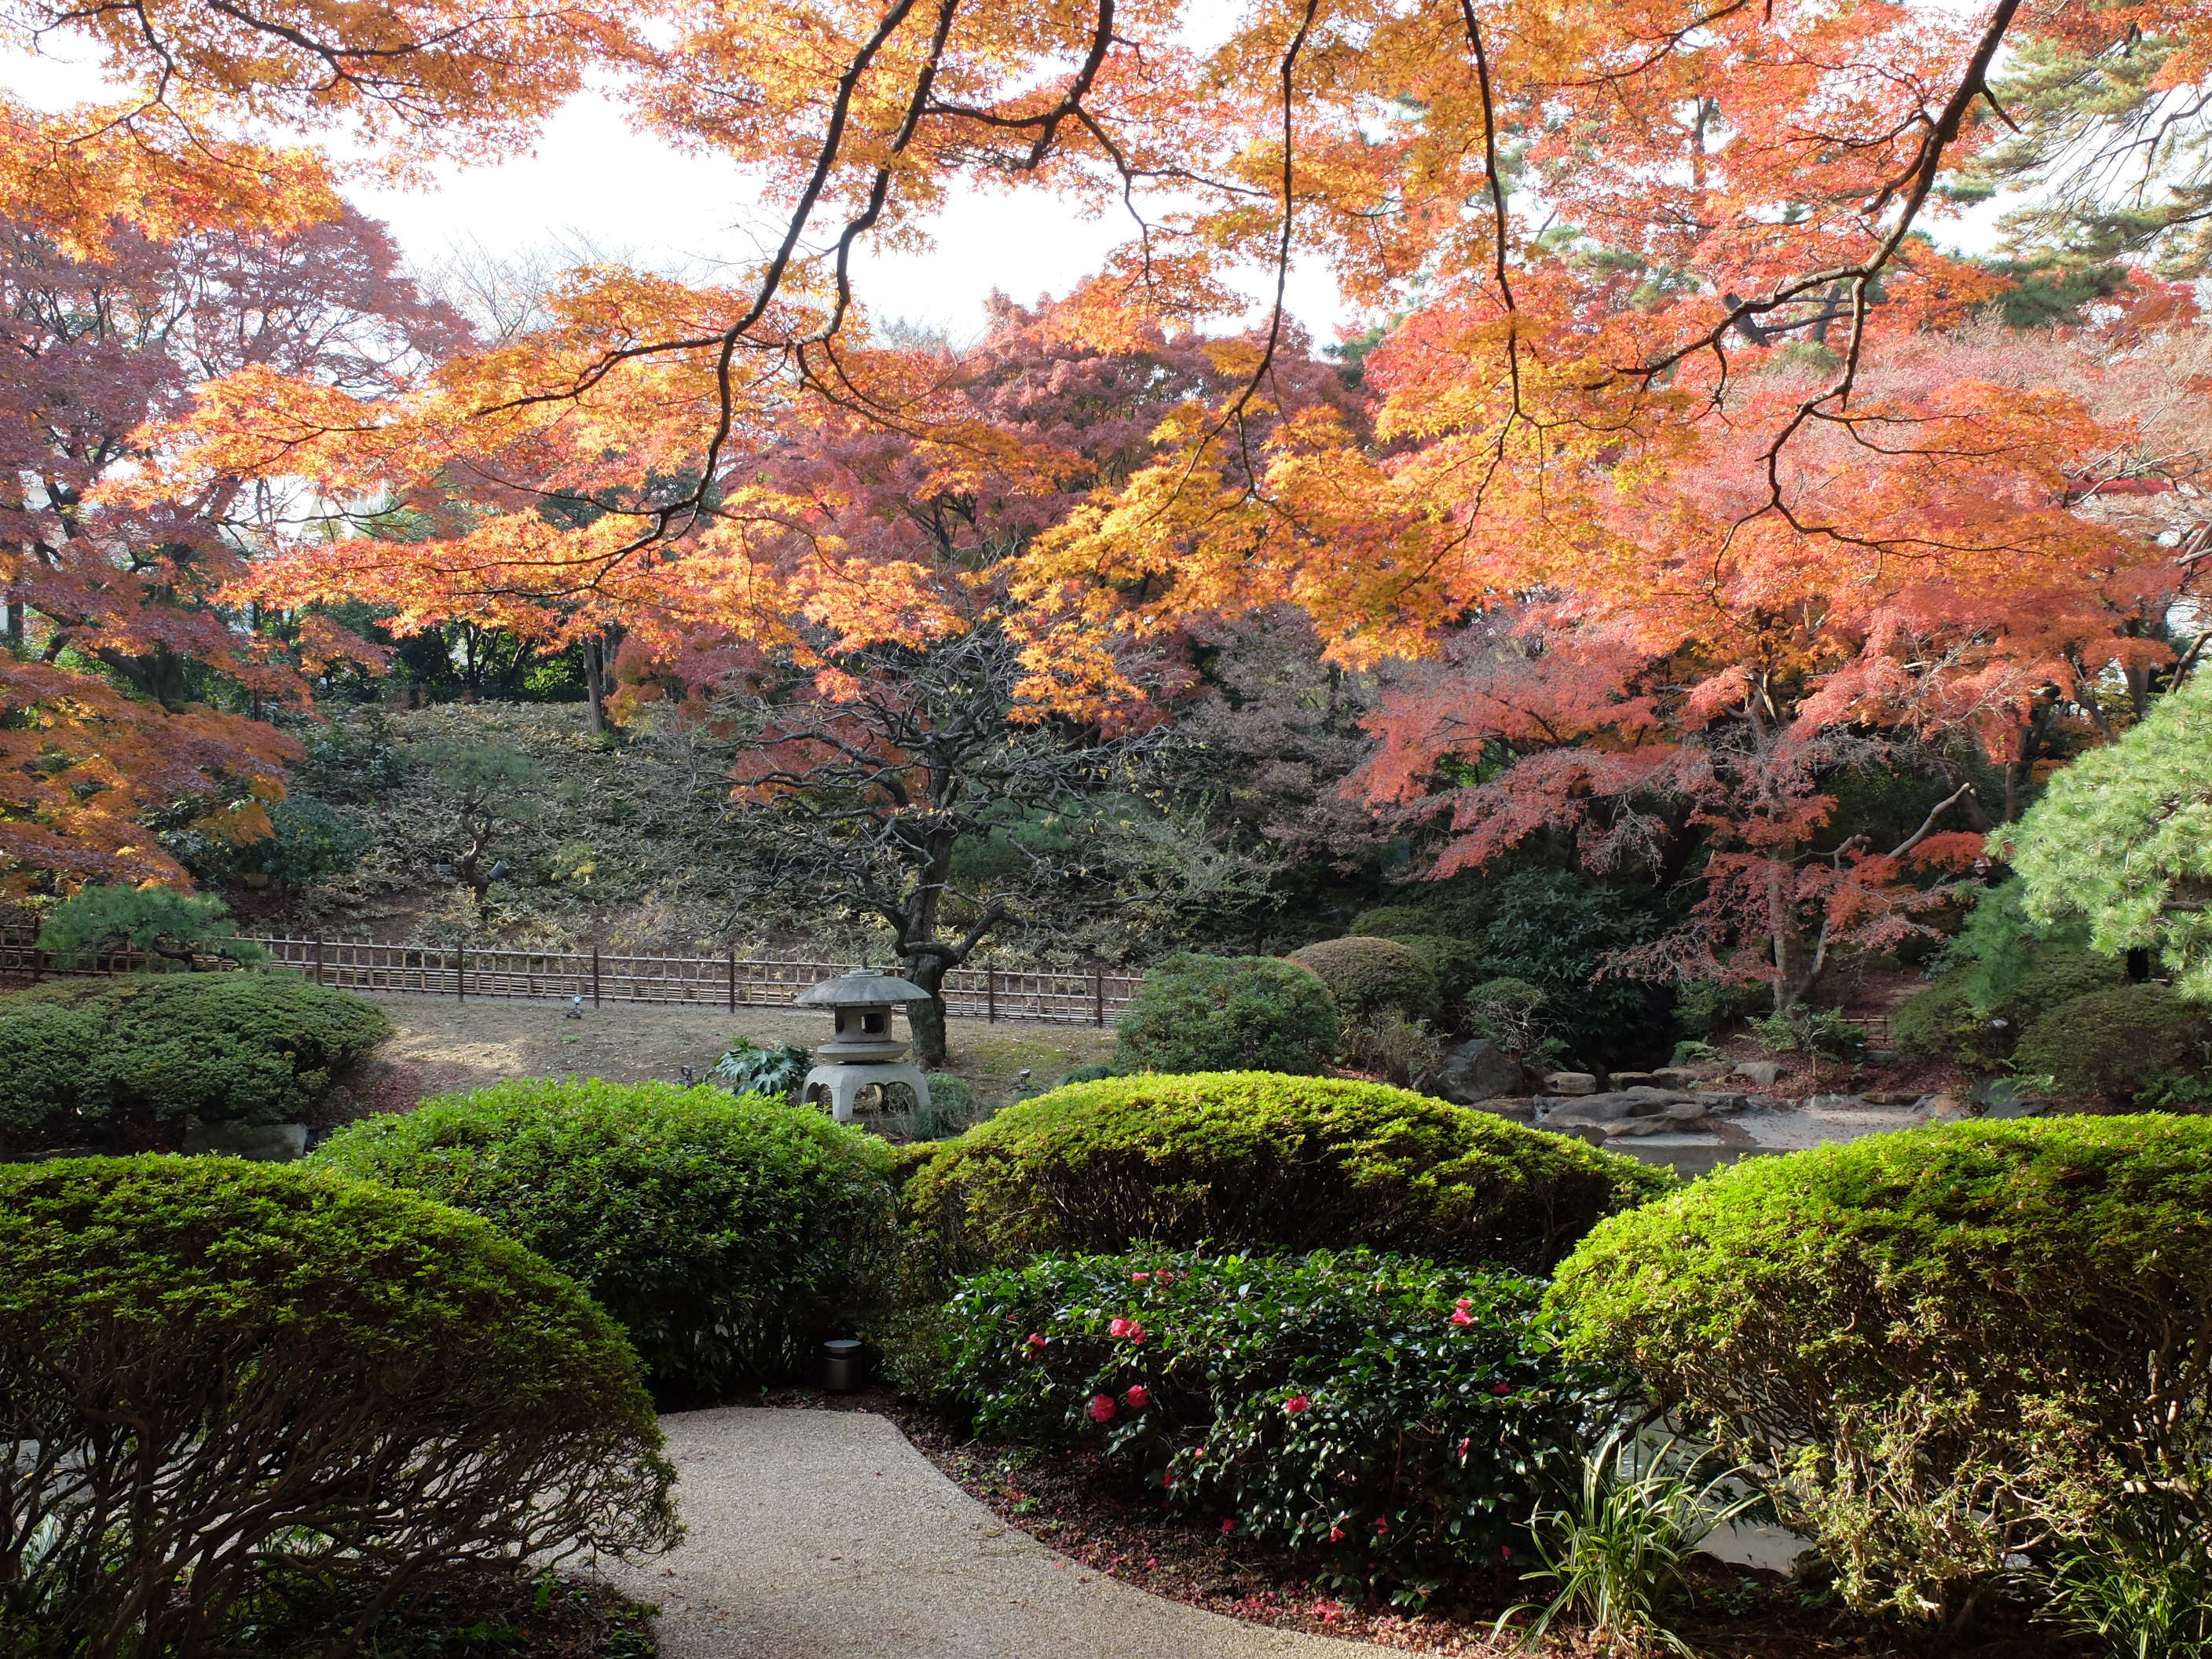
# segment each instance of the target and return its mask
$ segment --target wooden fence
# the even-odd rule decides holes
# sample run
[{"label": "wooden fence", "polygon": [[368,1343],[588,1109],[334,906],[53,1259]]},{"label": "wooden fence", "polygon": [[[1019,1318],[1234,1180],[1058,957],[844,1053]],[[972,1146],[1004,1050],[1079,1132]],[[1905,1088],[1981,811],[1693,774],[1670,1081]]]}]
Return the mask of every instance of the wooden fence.
[{"label": "wooden fence", "polygon": [[[757,960],[737,957],[673,957],[592,951],[561,952],[277,937],[251,937],[278,963],[326,985],[360,991],[489,999],[583,1000],[595,1006],[621,1003],[720,1007],[732,1012],[748,1007],[790,1007],[804,990],[859,965],[807,960]],[[955,970],[947,975],[942,991],[950,1013],[957,1017],[1105,1025],[1133,998],[1140,976],[1121,971],[1046,972],[981,968]],[[128,973],[143,965],[136,952],[114,953],[71,969],[58,969],[35,949],[31,934],[0,933],[0,973],[31,975]],[[220,958],[203,958],[210,969],[229,965]]]}]

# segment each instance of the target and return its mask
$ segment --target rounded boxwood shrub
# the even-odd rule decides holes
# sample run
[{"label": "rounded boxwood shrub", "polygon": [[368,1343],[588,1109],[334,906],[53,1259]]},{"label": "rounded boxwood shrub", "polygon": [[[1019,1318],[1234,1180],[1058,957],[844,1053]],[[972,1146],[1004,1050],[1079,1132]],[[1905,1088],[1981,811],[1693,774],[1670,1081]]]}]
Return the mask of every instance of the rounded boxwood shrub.
[{"label": "rounded boxwood shrub", "polygon": [[1322,1554],[1335,1575],[1373,1583],[1503,1566],[1547,1483],[1564,1474],[1618,1388],[1612,1371],[1561,1358],[1537,1281],[1364,1253],[1275,1257],[1160,1253],[1049,1260],[966,1279],[944,1311],[938,1394],[988,1437],[1097,1450],[1150,1487],[1170,1510]]},{"label": "rounded boxwood shrub", "polygon": [[15,1472],[5,1505],[10,1549],[0,1574],[0,1622],[24,1656],[248,1651],[274,1576],[373,1571],[395,1596],[456,1569],[664,1547],[675,1539],[672,1478],[635,1356],[611,1321],[568,1279],[481,1220],[416,1196],[297,1166],[143,1156],[0,1167],[0,1368]]},{"label": "rounded boxwood shrub", "polygon": [[1892,1018],[1892,1037],[1900,1052],[1917,1056],[1942,1056],[1975,1071],[1995,1072],[2012,1060],[2027,1027],[2046,1014],[2084,995],[2124,985],[2124,966],[2112,958],[2072,946],[2045,946],[2035,951],[2024,969],[2011,977],[2004,994],[1993,1003],[1977,1003],[1976,989],[1986,976],[1972,965],[1946,975],[1903,1004]]},{"label": "rounded boxwood shrub", "polygon": [[909,1212],[951,1267],[1015,1262],[1035,1255],[1121,1250],[1141,1242],[1296,1251],[1369,1246],[1441,1261],[1545,1270],[1601,1217],[1670,1188],[1674,1177],[1654,1166],[1404,1090],[1355,1081],[1246,1073],[1121,1078],[1065,1087],[1007,1109],[939,1151],[907,1184]]},{"label": "rounded boxwood shrub", "polygon": [[2212,1454],[2212,1121],[2136,1115],[1978,1123],[1886,1134],[1729,1167],[1656,1203],[1602,1222],[1559,1268],[1553,1294],[1578,1354],[1634,1368],[1686,1432],[1708,1435],[1762,1474],[1788,1524],[1819,1540],[1854,1603],[1954,1613],[2020,1554],[2090,1532],[2126,1490],[2193,1486]]},{"label": "rounded boxwood shrub", "polygon": [[811,1110],[714,1088],[592,1081],[520,1081],[427,1102],[410,1115],[373,1117],[347,1127],[313,1155],[322,1166],[416,1191],[482,1215],[579,1280],[629,1334],[659,1390],[682,1396],[711,1396],[790,1374],[868,1280],[890,1215],[890,1158],[880,1139]]},{"label": "rounded boxwood shrub", "polygon": [[1380,906],[1358,914],[1346,929],[1347,937],[1376,937],[1406,941],[1417,937],[1441,937],[1447,932],[1436,917],[1426,911],[1413,906]]},{"label": "rounded boxwood shrub", "polygon": [[[365,999],[284,974],[234,971],[65,981],[0,997],[0,1050],[26,1068],[9,1080],[5,1114],[9,1124],[27,1127],[56,1114],[219,1123],[262,1124],[295,1121],[310,1113],[329,1090],[333,1073],[391,1035],[392,1027],[382,1011]],[[85,1059],[82,1033],[88,1026],[94,1034]],[[58,1009],[76,1017],[58,1021]]]},{"label": "rounded boxwood shrub", "polygon": [[1290,954],[1287,960],[1310,970],[1327,986],[1345,1018],[1354,1019],[1392,1009],[1411,1018],[1434,1016],[1441,998],[1436,976],[1417,951],[1396,940],[1373,937],[1349,937],[1312,944]]},{"label": "rounded boxwood shrub", "polygon": [[1148,971],[1117,1026],[1115,1063],[1125,1069],[1179,1073],[1250,1069],[1317,1074],[1334,1053],[1340,1034],[1340,1015],[1332,998],[1314,975],[1272,957],[1225,958],[1183,952],[1166,958]]},{"label": "rounded boxwood shrub", "polygon": [[2015,1070],[2028,1076],[2050,1075],[2061,1092],[2125,1103],[2166,1073],[2201,1073],[2212,1069],[2212,1011],[2181,998],[2166,986],[2145,983],[2079,996],[2041,1014],[2023,1031],[2012,1056]]}]

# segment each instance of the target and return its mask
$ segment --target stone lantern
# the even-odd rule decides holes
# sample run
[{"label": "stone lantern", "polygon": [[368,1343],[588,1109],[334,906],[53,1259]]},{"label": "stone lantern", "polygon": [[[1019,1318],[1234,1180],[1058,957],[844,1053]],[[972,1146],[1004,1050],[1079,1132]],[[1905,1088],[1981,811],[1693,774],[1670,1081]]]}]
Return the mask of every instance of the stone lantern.
[{"label": "stone lantern", "polygon": [[801,1097],[811,1103],[826,1103],[837,1121],[851,1121],[863,1090],[903,1083],[913,1091],[918,1111],[928,1108],[930,1096],[923,1072],[903,1060],[908,1044],[891,1032],[891,1014],[914,1001],[927,1000],[927,992],[903,979],[866,969],[857,969],[814,985],[797,998],[798,1006],[832,1009],[836,1022],[834,1038],[814,1050],[817,1061],[802,1085]]}]

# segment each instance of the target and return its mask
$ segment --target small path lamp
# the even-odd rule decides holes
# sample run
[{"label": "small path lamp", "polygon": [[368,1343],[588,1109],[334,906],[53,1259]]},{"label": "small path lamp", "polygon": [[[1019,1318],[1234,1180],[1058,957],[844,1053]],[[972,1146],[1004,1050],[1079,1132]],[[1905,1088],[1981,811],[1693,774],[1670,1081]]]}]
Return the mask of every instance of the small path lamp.
[{"label": "small path lamp", "polygon": [[912,1002],[927,1000],[929,993],[903,979],[864,969],[815,984],[797,998],[798,1006],[832,1009],[836,1024],[832,1040],[814,1050],[816,1063],[803,1082],[800,1097],[811,1103],[827,1106],[836,1121],[852,1121],[864,1091],[878,1091],[872,1104],[878,1113],[890,1110],[885,1085],[902,1083],[913,1091],[916,1111],[927,1110],[931,1098],[923,1073],[903,1059],[909,1044],[891,1032],[891,1015]]}]

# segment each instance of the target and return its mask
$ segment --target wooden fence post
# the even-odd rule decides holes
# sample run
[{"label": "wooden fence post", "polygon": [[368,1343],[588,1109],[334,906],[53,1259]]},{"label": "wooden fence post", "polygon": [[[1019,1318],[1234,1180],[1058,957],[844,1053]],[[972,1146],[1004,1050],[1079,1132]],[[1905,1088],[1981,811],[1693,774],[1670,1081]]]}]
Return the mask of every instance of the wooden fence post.
[{"label": "wooden fence post", "polygon": [[995,1022],[997,1016],[997,987],[995,969],[987,968],[987,1021]]},{"label": "wooden fence post", "polygon": [[728,991],[727,1005],[729,1012],[734,1015],[738,1006],[738,969],[735,949],[733,945],[728,948],[727,955]]},{"label": "wooden fence post", "polygon": [[1103,1028],[1105,1024],[1105,997],[1103,967],[1094,969],[1094,1024]]},{"label": "wooden fence post", "polygon": [[324,941],[319,936],[314,942],[314,969],[316,982],[319,985],[325,984]]},{"label": "wooden fence post", "polygon": [[465,951],[461,948],[457,946],[454,952],[454,965],[457,1000],[465,1001]]},{"label": "wooden fence post", "polygon": [[592,1003],[595,1009],[601,1006],[601,976],[599,948],[595,941],[592,952]]}]

